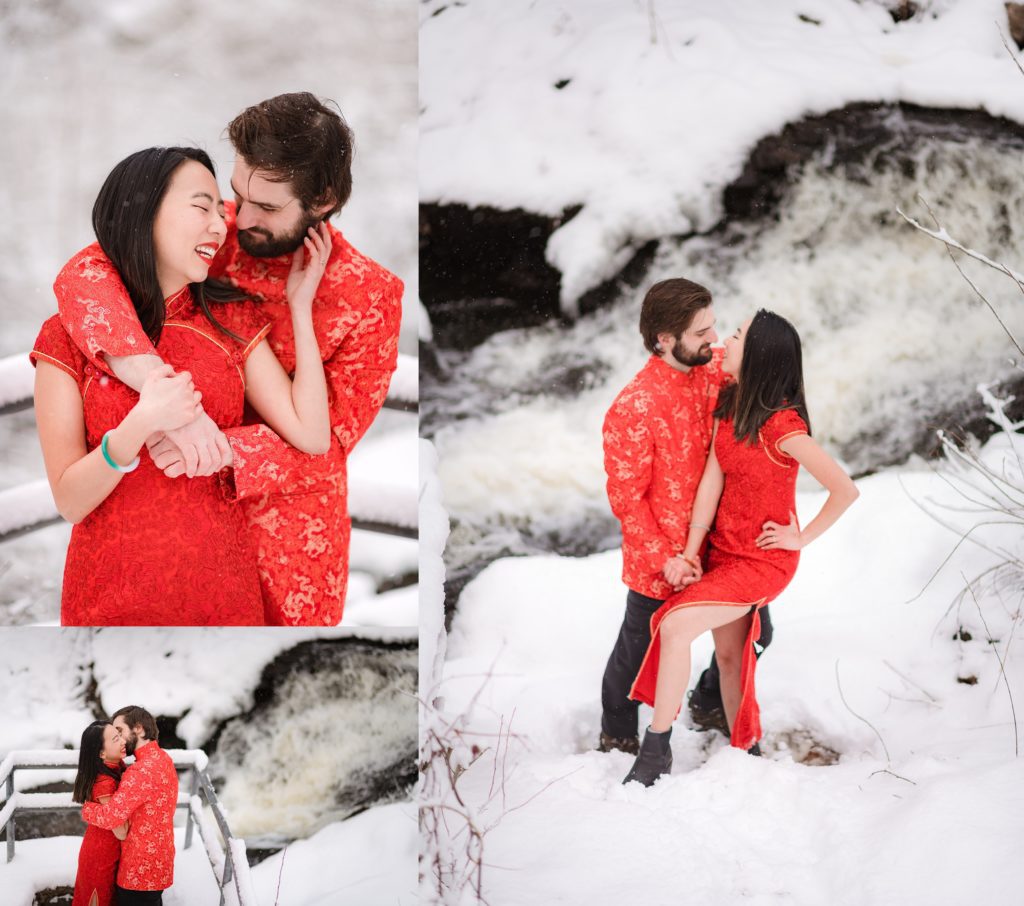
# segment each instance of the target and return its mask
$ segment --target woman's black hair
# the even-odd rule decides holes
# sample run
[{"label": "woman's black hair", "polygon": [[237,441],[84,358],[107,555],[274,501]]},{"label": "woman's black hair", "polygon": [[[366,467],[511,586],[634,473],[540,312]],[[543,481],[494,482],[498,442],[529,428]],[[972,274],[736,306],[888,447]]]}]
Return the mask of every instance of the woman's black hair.
[{"label": "woman's black hair", "polygon": [[[153,225],[161,202],[177,168],[187,160],[197,161],[215,175],[214,166],[208,154],[200,149],[184,147],[157,148],[135,152],[116,165],[103,184],[92,210],[93,228],[102,249],[118,271],[132,301],[142,326],[154,346],[159,342],[166,315],[164,299],[158,280],[153,235]],[[208,279],[190,286],[194,297],[207,319],[219,330],[237,340],[242,339],[222,325],[213,317],[208,302],[222,303],[247,298],[244,294],[226,284]]]},{"label": "woman's black hair", "polygon": [[102,757],[104,729],[113,724],[108,720],[98,720],[89,725],[83,732],[80,747],[78,771],[75,779],[72,797],[73,801],[79,803],[87,802],[91,798],[93,786],[98,775],[105,774],[119,780],[121,775],[107,766]]},{"label": "woman's black hair", "polygon": [[759,431],[773,413],[791,408],[803,419],[810,435],[811,427],[806,405],[802,368],[802,353],[799,335],[790,322],[775,313],[762,309],[754,315],[744,340],[743,354],[737,382],[728,386],[721,392],[714,417],[732,419],[735,438],[750,445],[756,444]]}]

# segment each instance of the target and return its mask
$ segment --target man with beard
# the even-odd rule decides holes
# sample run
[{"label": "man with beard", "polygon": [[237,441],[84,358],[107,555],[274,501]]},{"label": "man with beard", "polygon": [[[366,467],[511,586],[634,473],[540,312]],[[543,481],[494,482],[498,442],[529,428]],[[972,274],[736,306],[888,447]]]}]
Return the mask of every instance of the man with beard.
[{"label": "man with beard", "polygon": [[[711,350],[717,339],[711,294],[705,287],[685,279],[673,278],[652,285],[642,302],[640,332],[651,358],[616,398],[604,419],[603,434],[608,501],[622,528],[623,581],[628,587],[625,616],[605,670],[602,683],[602,721],[599,750],[638,753],[638,703],[628,697],[650,641],[650,617],[676,589],[699,579],[679,556],[686,544],[694,498],[710,450],[714,411],[724,377],[721,367],[722,350]],[[716,665],[713,659],[691,700],[691,714],[703,726],[724,727]],[[767,645],[771,630],[766,611],[760,645]]]},{"label": "man with beard", "polygon": [[135,757],[135,762],[126,769],[115,792],[104,805],[87,801],[82,808],[82,818],[88,823],[111,831],[128,820],[130,824],[128,836],[122,843],[117,873],[116,906],[149,906],[162,903],[162,892],[172,885],[175,853],[173,822],[178,796],[178,777],[172,760],[159,746],[156,722],[149,712],[139,706],[128,706],[115,713],[111,721],[124,740],[127,754]]},{"label": "man with beard", "polygon": [[[169,477],[209,475],[231,465],[224,491],[237,497],[244,508],[259,566],[266,622],[273,625],[334,625],[341,621],[348,574],[347,458],[383,404],[396,362],[403,282],[352,247],[335,228],[329,227],[333,247],[314,302],[313,319],[330,393],[332,444],[327,454],[313,457],[293,449],[264,424],[252,423],[221,433],[205,413],[188,425],[147,444],[154,461]],[[268,340],[286,371],[295,371],[294,341],[285,290],[294,259],[299,261],[308,229],[339,212],[351,194],[352,134],[342,117],[310,93],[280,95],[242,111],[227,130],[237,156],[231,181],[235,204],[227,206],[228,235],[210,267],[210,278],[226,281],[256,299],[259,312],[273,324]],[[97,370],[113,375],[137,391],[160,359],[141,326],[119,276],[95,243],[74,257],[61,272],[54,286],[64,327]]]}]

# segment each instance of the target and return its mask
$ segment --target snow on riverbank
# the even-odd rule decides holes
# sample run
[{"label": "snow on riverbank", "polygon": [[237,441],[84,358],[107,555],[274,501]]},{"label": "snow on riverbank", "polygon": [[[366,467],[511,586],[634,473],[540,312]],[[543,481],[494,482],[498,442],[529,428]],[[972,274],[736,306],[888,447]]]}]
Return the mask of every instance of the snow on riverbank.
[{"label": "snow on riverbank", "polygon": [[[416,814],[412,803],[398,803],[368,810],[355,818],[328,826],[309,839],[295,842],[284,853],[269,857],[251,870],[252,885],[260,906],[322,906],[329,903],[388,904],[395,906],[411,906],[415,901],[416,870],[415,865]],[[15,859],[10,863],[0,860],[0,883],[4,906],[32,906],[36,891],[61,886],[73,886],[81,837],[64,837],[18,841]],[[199,836],[189,850],[184,849],[184,828],[176,829],[175,883],[164,895],[165,906],[196,906],[217,902],[217,888]]]},{"label": "snow on riverbank", "polygon": [[[914,465],[860,480],[861,498],[834,528],[803,553],[799,573],[772,609],[776,638],[761,660],[757,678],[767,757],[756,759],[729,748],[721,735],[693,731],[684,712],[674,728],[674,773],[650,789],[620,784],[632,761],[626,754],[593,752],[599,730],[601,674],[622,616],[624,596],[617,551],[576,560],[551,556],[497,560],[465,588],[449,637],[444,689],[446,713],[458,714],[479,694],[468,722],[488,751],[458,782],[477,824],[495,827],[484,837],[485,893],[489,903],[681,903],[907,904],[1018,903],[1024,881],[1018,843],[1024,836],[1024,760],[1014,755],[1021,738],[998,661],[1005,657],[1007,681],[1018,705],[1024,700],[1024,651],[1019,580],[999,588],[983,583],[950,609],[964,582],[996,562],[991,554],[967,542],[928,584],[958,538],[920,510],[923,503],[954,525],[970,526],[970,516],[941,508],[961,501],[943,475]],[[992,526],[978,538],[1021,557],[1019,526]],[[985,462],[1021,475],[1004,435],[997,435],[984,450]],[[839,753],[838,764],[815,767],[800,762],[812,742]],[[824,501],[821,492],[800,492],[797,507],[805,521]],[[710,636],[695,645],[694,678],[710,657]],[[511,722],[512,739],[506,748],[493,737]]]},{"label": "snow on riverbank", "polygon": [[279,875],[281,879],[281,905],[316,906],[339,903],[411,906],[415,903],[417,822],[416,807],[411,803],[398,803],[372,809],[346,821],[331,825],[309,839],[292,844],[286,852],[267,859],[253,869],[253,880],[260,894],[261,905],[276,902],[264,893],[274,891]]},{"label": "snow on riverbank", "polygon": [[583,209],[551,237],[546,256],[562,273],[562,306],[571,314],[582,292],[615,274],[641,245],[653,238],[709,229],[722,215],[721,189],[737,177],[754,143],[792,121],[859,101],[905,101],[926,106],[976,108],[1024,122],[1024,86],[999,37],[1007,22],[1002,0],[924,0],[916,17],[896,25],[882,3],[853,0],[786,0],[757,4],[734,0],[688,0],[684,3],[622,3],[617,0],[548,4],[522,0],[484,0],[465,5],[432,0],[421,7],[421,82],[420,195],[426,201],[515,208],[556,215],[577,204]]}]

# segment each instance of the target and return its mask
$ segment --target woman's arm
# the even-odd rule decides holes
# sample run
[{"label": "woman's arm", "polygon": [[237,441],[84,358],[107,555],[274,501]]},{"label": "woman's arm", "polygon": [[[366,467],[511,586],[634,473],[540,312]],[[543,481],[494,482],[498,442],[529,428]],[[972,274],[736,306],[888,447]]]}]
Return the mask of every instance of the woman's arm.
[{"label": "woman's arm", "polygon": [[666,581],[675,586],[679,586],[685,578],[698,579],[702,573],[698,554],[714,520],[724,485],[724,476],[715,452],[715,443],[719,422],[715,420],[711,444],[704,471],[695,496],[687,540],[682,555],[675,558],[669,566],[676,568],[670,570],[666,566]]},{"label": "woman's arm", "polygon": [[798,550],[808,545],[831,527],[860,494],[852,480],[831,456],[822,449],[809,435],[800,434],[785,439],[779,444],[779,448],[798,462],[829,492],[829,497],[813,520],[801,531],[798,527],[795,514],[791,514],[791,521],[787,526],[770,521],[766,522],[756,542],[762,549]]},{"label": "woman's arm", "polygon": [[[312,454],[323,454],[329,449],[331,433],[326,380],[312,321],[312,303],[331,250],[330,234],[325,224],[321,224],[319,230],[310,229],[310,235],[295,253],[287,285],[287,293],[291,314],[295,345],[296,365],[294,378],[290,379],[274,355],[267,342],[263,341],[247,356],[245,368],[247,400],[271,428],[298,450]],[[310,255],[309,264],[302,266],[307,249]]]},{"label": "woman's arm", "polygon": [[[695,498],[687,540],[684,550],[684,556],[696,560],[704,540],[709,532],[715,517],[724,486],[724,475],[716,457],[713,438],[707,462]],[[718,427],[716,423],[715,435]]]},{"label": "woman's arm", "polygon": [[[47,475],[58,511],[68,522],[79,523],[108,497],[125,474],[114,469],[107,463],[100,448],[87,452],[83,403],[77,382],[60,368],[41,360],[37,364],[35,383],[35,412]],[[140,399],[118,426],[109,433],[107,451],[117,464],[126,465],[136,457],[149,435],[185,424],[195,417],[200,396],[195,390],[189,374],[184,372],[172,377],[173,369],[169,366],[162,366],[151,373],[143,387]]]},{"label": "woman's arm", "polygon": [[[113,829],[112,832],[117,839],[122,841],[126,839],[130,826],[130,821],[126,821],[121,825]],[[105,805],[111,798],[111,796],[100,796],[97,800],[101,805]]]}]

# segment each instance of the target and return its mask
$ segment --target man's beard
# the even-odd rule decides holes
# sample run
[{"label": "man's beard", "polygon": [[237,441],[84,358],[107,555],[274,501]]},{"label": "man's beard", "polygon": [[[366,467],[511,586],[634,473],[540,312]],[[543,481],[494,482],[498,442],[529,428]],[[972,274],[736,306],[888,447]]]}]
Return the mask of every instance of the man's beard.
[{"label": "man's beard", "polygon": [[318,224],[319,219],[305,211],[302,219],[293,231],[283,235],[275,235],[262,228],[256,227],[238,231],[238,243],[245,252],[255,257],[277,257],[292,253],[301,246],[308,233],[309,228]]},{"label": "man's beard", "polygon": [[711,361],[713,354],[710,344],[703,344],[695,353],[688,353],[686,352],[681,339],[677,339],[671,351],[672,357],[680,364],[687,367],[704,365]]},{"label": "man's beard", "polygon": [[126,755],[133,755],[137,745],[138,735],[133,731],[129,731],[129,735],[124,738],[126,753]]}]

